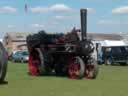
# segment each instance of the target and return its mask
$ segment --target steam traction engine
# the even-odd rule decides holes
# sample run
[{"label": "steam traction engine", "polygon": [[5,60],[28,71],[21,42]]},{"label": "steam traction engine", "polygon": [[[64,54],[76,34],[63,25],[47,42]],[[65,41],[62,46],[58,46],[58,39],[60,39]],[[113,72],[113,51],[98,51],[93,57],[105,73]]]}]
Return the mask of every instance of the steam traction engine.
[{"label": "steam traction engine", "polygon": [[30,35],[27,38],[27,44],[29,52],[29,72],[32,76],[45,75],[49,75],[53,73],[54,73],[58,76],[64,76],[66,75],[73,79],[80,79],[84,77],[90,79],[95,79],[97,75],[98,71],[97,60],[96,61],[93,57],[92,59],[92,54],[94,50],[94,46],[91,40],[87,39],[86,32],[87,27],[86,29],[87,23],[86,25],[87,10],[85,9],[81,9],[81,40],[78,35],[78,34],[80,30],[76,30],[75,28],[70,32],[66,34],[49,34],[44,31],[41,31],[36,34]]}]

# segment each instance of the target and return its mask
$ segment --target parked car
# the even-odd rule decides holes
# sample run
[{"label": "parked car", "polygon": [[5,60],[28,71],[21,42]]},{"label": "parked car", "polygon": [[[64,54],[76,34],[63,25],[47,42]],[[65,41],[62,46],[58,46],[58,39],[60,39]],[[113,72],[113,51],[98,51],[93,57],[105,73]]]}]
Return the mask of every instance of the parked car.
[{"label": "parked car", "polygon": [[128,65],[128,46],[117,46],[115,47],[107,47],[106,46],[105,51],[103,55],[103,59],[105,63],[106,64],[110,64],[119,63],[121,65]]},{"label": "parked car", "polygon": [[28,62],[29,58],[29,56],[28,51],[18,51],[13,54],[11,59],[13,60],[11,61],[18,62],[22,62],[20,63]]},{"label": "parked car", "polygon": [[6,51],[2,43],[0,41],[0,83],[4,81],[6,74],[7,70],[7,66],[8,56]]}]

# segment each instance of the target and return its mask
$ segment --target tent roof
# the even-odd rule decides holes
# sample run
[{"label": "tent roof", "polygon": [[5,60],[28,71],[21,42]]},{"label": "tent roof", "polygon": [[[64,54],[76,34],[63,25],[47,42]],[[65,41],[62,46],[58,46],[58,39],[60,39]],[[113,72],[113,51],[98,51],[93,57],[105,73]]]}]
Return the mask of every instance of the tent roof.
[{"label": "tent roof", "polygon": [[119,41],[109,40],[105,40],[102,44],[102,46],[107,46],[105,47],[114,46],[126,46],[126,45],[123,41]]}]

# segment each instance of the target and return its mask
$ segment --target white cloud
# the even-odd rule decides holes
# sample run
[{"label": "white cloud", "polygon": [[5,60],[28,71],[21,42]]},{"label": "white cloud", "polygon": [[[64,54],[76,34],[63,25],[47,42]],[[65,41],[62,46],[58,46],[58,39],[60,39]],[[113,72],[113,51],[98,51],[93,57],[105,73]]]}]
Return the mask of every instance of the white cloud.
[{"label": "white cloud", "polygon": [[39,7],[30,8],[30,11],[34,13],[42,13],[50,11],[49,10],[49,8],[46,8],[38,6]]},{"label": "white cloud", "polygon": [[57,15],[59,16],[55,16],[55,18],[60,20],[65,19],[63,20],[67,19],[71,19],[73,17],[69,16],[65,16]]},{"label": "white cloud", "polygon": [[14,28],[14,25],[9,25],[6,27],[10,28]]},{"label": "white cloud", "polygon": [[3,6],[5,7],[0,7],[0,13],[13,13],[17,11],[16,8],[14,8],[10,6]]},{"label": "white cloud", "polygon": [[34,28],[43,28],[45,26],[42,24],[32,24],[31,26]]},{"label": "white cloud", "polygon": [[120,21],[108,20],[101,20],[96,24],[109,26],[116,25],[128,25],[128,21]]},{"label": "white cloud", "polygon": [[56,12],[66,12],[71,10],[71,8],[66,5],[62,4],[56,4],[50,7],[50,9],[51,11]]},{"label": "white cloud", "polygon": [[95,9],[91,8],[87,8],[87,11],[90,13],[94,13],[95,11]]},{"label": "white cloud", "polygon": [[30,11],[34,13],[38,13],[51,12],[67,12],[71,10],[71,8],[66,5],[62,4],[55,4],[55,5],[48,7],[39,7],[41,6],[30,8]]},{"label": "white cloud", "polygon": [[121,6],[123,7],[116,8],[112,10],[112,13],[115,14],[128,14],[128,6]]}]

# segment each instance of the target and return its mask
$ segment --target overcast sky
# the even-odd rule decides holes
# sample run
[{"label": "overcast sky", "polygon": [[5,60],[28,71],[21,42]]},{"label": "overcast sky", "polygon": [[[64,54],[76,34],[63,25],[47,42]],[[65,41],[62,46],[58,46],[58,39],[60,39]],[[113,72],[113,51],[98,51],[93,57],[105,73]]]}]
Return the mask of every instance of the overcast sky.
[{"label": "overcast sky", "polygon": [[[76,28],[80,28],[80,12],[79,12],[81,8],[87,8],[88,10],[88,32],[109,33],[120,33],[120,32],[124,33],[128,33],[128,1],[126,0],[0,0],[0,38],[2,38],[6,32],[35,32],[39,30],[45,30],[48,32],[65,32],[69,31],[75,26]],[[27,6],[25,10],[25,5]]]}]

